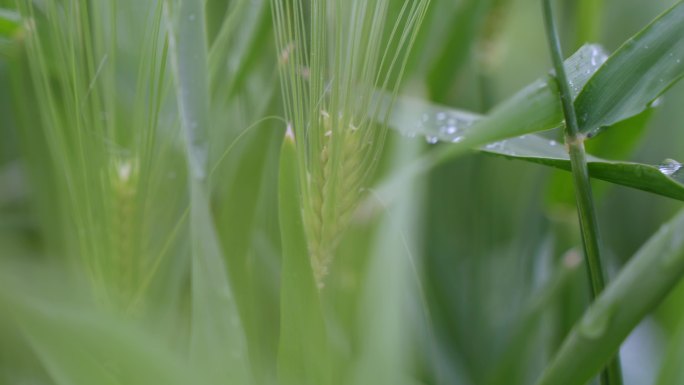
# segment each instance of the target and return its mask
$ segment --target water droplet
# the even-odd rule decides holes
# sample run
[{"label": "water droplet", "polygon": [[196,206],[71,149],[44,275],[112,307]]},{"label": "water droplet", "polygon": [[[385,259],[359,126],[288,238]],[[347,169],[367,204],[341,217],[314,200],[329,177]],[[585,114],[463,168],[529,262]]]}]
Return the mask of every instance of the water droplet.
[{"label": "water droplet", "polygon": [[609,326],[613,313],[612,309],[603,307],[602,309],[599,304],[598,306],[590,309],[588,313],[580,322],[578,330],[579,333],[586,338],[591,339],[598,339],[605,333]]},{"label": "water droplet", "polygon": [[657,166],[660,172],[667,176],[672,176],[679,172],[682,168],[682,164],[672,159],[665,159],[661,164]]},{"label": "water droplet", "polygon": [[131,175],[132,170],[132,166],[131,162],[127,161],[125,161],[120,164],[119,165],[117,171],[119,179],[124,182],[128,181]]},{"label": "water droplet", "polygon": [[451,139],[451,143],[457,143],[461,142],[464,138],[463,136],[456,136]]},{"label": "water droplet", "polygon": [[415,138],[416,134],[416,132],[414,131],[406,130],[402,130],[401,133],[402,136],[409,138]]},{"label": "water droplet", "polygon": [[451,136],[457,133],[458,132],[458,128],[454,125],[449,125],[441,127],[440,132],[442,134],[446,136]]},{"label": "water droplet", "polygon": [[553,140],[550,140],[549,143],[549,145],[553,147],[558,145],[557,141]]},{"label": "water droplet", "polygon": [[436,144],[439,140],[440,139],[436,136],[426,135],[425,138],[427,143],[432,144]]},{"label": "water droplet", "polygon": [[595,45],[591,45],[590,60],[592,66],[595,67],[601,66],[608,58],[608,56],[599,46]]},{"label": "water droplet", "polygon": [[662,103],[664,98],[660,97],[651,102],[650,107],[654,108],[659,107]]},{"label": "water droplet", "polygon": [[506,152],[506,145],[507,141],[503,139],[503,141],[496,142],[488,144],[484,147],[488,150],[490,150],[496,152]]}]

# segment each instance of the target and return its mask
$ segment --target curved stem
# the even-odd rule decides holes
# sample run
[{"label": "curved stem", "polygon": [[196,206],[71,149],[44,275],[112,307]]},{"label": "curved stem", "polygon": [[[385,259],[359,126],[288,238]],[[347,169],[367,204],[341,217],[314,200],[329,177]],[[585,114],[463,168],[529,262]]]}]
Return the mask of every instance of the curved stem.
[{"label": "curved stem", "polygon": [[[591,289],[592,302],[603,290],[605,286],[604,272],[601,263],[600,236],[588,171],[584,146],[585,137],[581,134],[563,61],[562,51],[552,12],[551,0],[542,0],[545,26],[554,69],[556,74],[555,78],[558,86],[563,111],[565,118],[565,137],[569,152],[583,245]],[[601,385],[621,385],[622,381],[618,354],[615,358],[610,362],[601,374]]]}]

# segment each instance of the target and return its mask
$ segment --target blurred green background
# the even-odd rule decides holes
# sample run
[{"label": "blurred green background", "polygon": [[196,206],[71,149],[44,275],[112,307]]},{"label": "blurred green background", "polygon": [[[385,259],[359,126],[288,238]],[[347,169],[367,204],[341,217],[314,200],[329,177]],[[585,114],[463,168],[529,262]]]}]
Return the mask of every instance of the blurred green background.
[{"label": "blurred green background", "polygon": [[[419,335],[415,355],[417,384],[503,385],[532,384],[588,303],[587,282],[583,267],[568,272],[558,267],[572,262],[581,251],[570,173],[475,152],[438,167],[419,182],[424,189],[412,229],[417,240],[414,256],[428,322],[427,335]],[[401,93],[457,108],[484,113],[551,69],[539,0],[433,0],[410,58]],[[27,153],[32,137],[21,139],[17,103],[13,98],[11,62],[17,59],[19,44],[0,55],[0,257],[9,260],[43,260],[52,257],[37,201],[46,194],[28,181]],[[600,227],[604,238],[609,276],[614,276],[636,250],[683,205],[678,201],[598,181],[594,182]],[[606,158],[657,164],[667,158],[684,160],[684,83],[680,83],[667,93],[657,108],[625,123],[619,134],[609,130],[589,145],[589,153]],[[676,1],[670,0],[559,0],[557,7],[566,57],[586,42],[598,42],[611,52]],[[684,285],[680,285],[635,331],[621,349],[625,383],[629,385],[654,385],[666,352],[684,343]],[[275,47],[270,36],[272,28],[268,16],[262,24],[256,50],[245,59],[268,64],[237,73],[241,100],[258,100],[265,104],[246,112],[239,102],[229,104],[237,117],[234,131],[226,131],[214,146],[224,147],[245,127],[266,115],[282,115],[275,72]],[[276,183],[276,161],[272,154],[264,159],[258,222],[261,229],[250,246],[266,255],[276,254],[274,209],[275,199],[268,187]],[[255,261],[254,266],[267,271],[249,294],[265,292],[275,302],[259,304],[254,312],[266,330],[275,318],[278,260]],[[39,383],[11,381],[18,351],[0,348],[0,384]],[[281,138],[273,130],[251,137],[250,146],[260,147],[267,154],[276,150]],[[224,1],[208,0],[209,18],[210,33],[217,33]],[[257,354],[267,361],[274,358],[273,332],[257,336],[262,343]],[[388,149],[418,141],[390,132]],[[162,292],[170,287],[185,294],[188,283],[181,278],[155,290]],[[0,345],[19,347],[2,329],[4,316],[0,312]],[[216,194],[231,194],[229,182],[217,182]],[[243,180],[231,165],[226,171],[229,180]],[[175,252],[181,259],[188,245],[180,241]],[[422,152],[447,144],[420,144]],[[172,301],[188,306],[181,293]],[[414,317],[422,318],[424,309],[417,308]],[[216,212],[229,215],[218,202]],[[13,1],[0,1],[1,6],[12,7]],[[180,205],[168,203],[177,215]],[[364,233],[362,225],[350,231]]]}]

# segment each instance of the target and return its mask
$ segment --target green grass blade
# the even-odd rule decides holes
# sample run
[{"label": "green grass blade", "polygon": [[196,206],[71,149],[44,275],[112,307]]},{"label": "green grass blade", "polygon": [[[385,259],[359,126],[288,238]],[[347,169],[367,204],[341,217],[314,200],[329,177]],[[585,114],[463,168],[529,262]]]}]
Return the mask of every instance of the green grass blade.
[{"label": "green grass blade", "polygon": [[680,1],[620,47],[586,85],[575,101],[581,132],[591,137],[604,128],[636,115],[647,109],[650,104],[676,82],[684,76],[684,2]]},{"label": "green grass blade", "polygon": [[279,214],[282,248],[280,343],[279,349],[278,368],[280,382],[285,385],[324,385],[330,383],[328,365],[328,349],[325,324],[318,291],[311,266],[302,216],[301,197],[297,153],[293,130],[288,126],[281,150],[279,184]]},{"label": "green grass blade", "polygon": [[619,274],[606,288],[575,326],[550,364],[536,383],[538,385],[579,385],[584,384],[597,374],[601,369],[614,355],[622,342],[645,315],[659,304],[681,279],[684,274],[684,210],[659,230],[632,258]]},{"label": "green grass blade", "polygon": [[[652,165],[630,162],[614,161],[588,156],[588,165],[590,177],[629,187],[684,201],[684,172],[678,162],[672,161],[666,161],[659,165]],[[511,159],[517,159],[545,165],[570,171],[570,164],[567,152],[562,144],[552,140],[548,140],[536,135],[526,135],[519,137],[492,143],[480,148],[483,152],[502,156]]]},{"label": "green grass blade", "polygon": [[250,369],[245,336],[232,289],[228,280],[227,271],[209,209],[209,201],[198,181],[192,181],[191,205],[192,283],[192,317],[191,356],[194,362],[209,373],[215,381],[230,381],[230,383],[243,384],[248,382]]},{"label": "green grass blade", "polygon": [[487,19],[487,15],[495,5],[495,1],[489,0],[468,0],[461,3],[448,24],[450,30],[442,36],[445,42],[441,47],[427,74],[427,81],[432,100],[442,101],[446,100],[449,92],[458,76],[460,70],[470,57],[470,53]]},{"label": "green grass blade", "polygon": [[[412,277],[416,270],[414,253],[420,252],[420,233],[416,219],[422,206],[422,190],[420,183],[416,183],[394,206],[385,211],[371,245],[368,264],[363,279],[357,321],[360,339],[360,358],[356,364],[353,384],[359,385],[372,384],[389,384],[406,385],[414,383],[410,379],[414,374],[412,360],[415,328],[418,323],[411,311],[423,311],[424,307],[418,302],[424,299],[416,295],[417,288]],[[420,144],[412,141],[399,141],[392,149],[393,167],[399,167],[409,159],[415,158],[420,151]]]},{"label": "green grass blade", "polygon": [[191,173],[190,184],[190,213],[192,261],[192,308],[191,359],[217,381],[229,381],[235,384],[248,382],[250,369],[244,332],[238,312],[210,209],[207,165],[208,157],[210,121],[210,106],[204,0],[183,0],[176,2],[169,0],[165,3],[165,15],[169,33],[169,53],[176,84],[176,92],[182,127],[186,135],[187,155]]},{"label": "green grass blade", "polygon": [[[471,148],[468,143],[475,143],[475,147],[501,138],[518,136],[527,133],[558,127],[562,124],[563,116],[557,99],[556,86],[550,77],[546,76],[534,82],[500,105],[484,118],[480,115],[423,100],[406,97],[398,97],[388,123],[390,127],[406,136],[424,136],[429,143],[433,139],[457,144],[461,147]],[[583,46],[564,62],[570,84],[572,96],[576,96],[609,56],[600,45],[589,44]]]},{"label": "green grass blade", "polygon": [[199,0],[166,0],[165,7],[165,15],[169,33],[169,45],[170,59],[176,83],[176,92],[182,125],[187,139],[189,163],[193,177],[202,180],[206,178],[207,174],[210,121],[209,114],[210,109],[209,100],[208,50],[206,34],[204,1]]},{"label": "green grass blade", "polygon": [[521,314],[515,321],[509,336],[509,341],[497,360],[489,375],[486,384],[493,385],[524,384],[525,382],[522,375],[532,359],[535,347],[539,348],[531,342],[542,327],[545,316],[557,301],[562,300],[563,292],[569,289],[573,281],[580,273],[583,267],[583,262],[581,256],[573,250],[566,253],[559,264],[552,272],[549,278],[534,291],[524,305]]},{"label": "green grass blade", "polygon": [[[437,165],[467,153],[472,149],[498,140],[559,127],[563,119],[555,83],[552,78],[548,76],[533,83],[497,107],[486,118],[479,119],[477,115],[415,99],[398,98],[388,122],[388,126],[408,136],[424,136],[428,142],[434,143],[440,140],[451,144],[432,151],[381,182],[376,191],[384,202],[389,202],[401,191],[399,187],[414,177],[429,170]],[[566,60],[565,64],[574,95],[581,90],[590,75],[598,69],[605,58],[605,54],[601,47],[596,45],[586,45]],[[365,210],[376,204],[368,199],[361,209]]]}]

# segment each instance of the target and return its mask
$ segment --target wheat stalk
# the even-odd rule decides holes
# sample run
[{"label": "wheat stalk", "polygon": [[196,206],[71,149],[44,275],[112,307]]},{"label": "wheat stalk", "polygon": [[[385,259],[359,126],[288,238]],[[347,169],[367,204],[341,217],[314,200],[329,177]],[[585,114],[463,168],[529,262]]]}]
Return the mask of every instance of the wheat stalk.
[{"label": "wheat stalk", "polygon": [[381,89],[395,93],[405,65],[408,51],[425,14],[429,0],[408,0],[400,2],[391,2],[387,0],[363,1],[321,0],[273,0],[277,42],[280,52],[280,65],[283,94],[287,117],[292,124],[297,139],[302,197],[303,219],[306,227],[311,264],[318,286],[322,288],[337,247],[348,224],[350,215],[359,200],[361,188],[373,170],[380,156],[386,131],[374,93]]}]

